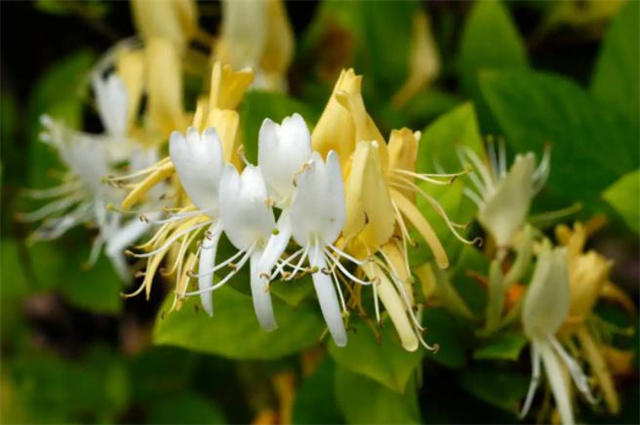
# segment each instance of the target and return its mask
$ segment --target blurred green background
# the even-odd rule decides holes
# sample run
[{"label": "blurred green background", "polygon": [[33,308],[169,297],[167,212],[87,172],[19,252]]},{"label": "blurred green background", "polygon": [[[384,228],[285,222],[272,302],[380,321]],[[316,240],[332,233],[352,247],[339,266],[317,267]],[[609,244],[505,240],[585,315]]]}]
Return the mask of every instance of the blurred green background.
[{"label": "blurred green background", "polygon": [[[160,309],[168,288],[156,284],[150,300],[121,298],[122,285],[104,257],[89,271],[81,266],[88,258],[92,231],[76,228],[57,241],[29,246],[24,241],[31,228],[14,220],[14,213],[30,207],[20,193],[21,188],[42,188],[52,183],[51,172],[59,166],[54,152],[38,141],[40,114],[48,112],[85,131],[99,131],[98,119],[86,104],[84,74],[99,55],[119,39],[135,34],[127,2],[66,2],[43,0],[34,2],[2,2],[1,138],[2,142],[1,323],[0,419],[5,423],[269,423],[292,421],[298,423],[513,423],[528,382],[529,358],[517,348],[512,360],[480,359],[469,330],[440,309],[426,310],[431,337],[444,347],[438,356],[397,352],[359,337],[364,328],[349,341],[355,348],[346,355],[316,344],[322,328],[307,291],[293,294],[284,291],[276,309],[284,331],[266,335],[257,328],[248,297],[231,289],[220,291],[215,319],[207,319],[188,303],[181,312],[165,317]],[[580,219],[604,212],[610,223],[590,244],[616,262],[611,278],[638,300],[638,105],[639,91],[638,2],[579,1],[483,2],[295,2],[286,4],[296,35],[296,55],[289,76],[291,95],[251,92],[242,105],[245,135],[255,135],[262,117],[278,119],[296,109],[313,122],[323,109],[340,66],[352,65],[364,78],[364,102],[384,133],[400,126],[431,131],[436,139],[474,120],[483,134],[504,135],[510,151],[540,150],[548,140],[553,142],[551,176],[547,187],[534,203],[534,213],[581,203]],[[389,101],[408,76],[412,17],[419,8],[428,11],[441,62],[439,77],[400,108]],[[624,407],[618,417],[594,414],[586,407],[579,411],[579,420],[590,423],[638,423],[638,369],[618,383]],[[220,19],[219,3],[200,3],[200,26],[214,33]],[[598,313],[622,328],[636,325],[605,306]],[[621,342],[637,350],[636,334]]]}]

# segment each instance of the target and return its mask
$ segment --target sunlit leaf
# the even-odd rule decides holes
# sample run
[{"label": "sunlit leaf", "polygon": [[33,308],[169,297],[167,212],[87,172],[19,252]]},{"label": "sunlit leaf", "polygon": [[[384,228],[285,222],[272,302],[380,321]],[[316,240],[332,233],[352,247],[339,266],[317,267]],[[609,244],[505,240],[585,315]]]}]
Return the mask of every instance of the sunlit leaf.
[{"label": "sunlit leaf", "polygon": [[316,311],[301,307],[295,310],[274,298],[273,305],[279,328],[272,332],[267,332],[260,328],[254,313],[251,298],[231,288],[222,288],[214,293],[214,314],[211,318],[203,311],[197,307],[200,301],[195,297],[188,297],[180,311],[167,313],[172,301],[172,296],[168,296],[162,309],[163,313],[156,321],[154,332],[154,343],[159,344],[175,345],[196,351],[220,355],[238,359],[267,359],[276,358],[293,353],[318,343],[325,326]]},{"label": "sunlit leaf", "polygon": [[603,195],[604,199],[611,205],[624,220],[630,228],[637,232],[639,231],[640,221],[640,213],[639,209],[640,199],[640,171],[637,170],[626,174],[616,181],[616,182],[604,191]]},{"label": "sunlit leaf", "polygon": [[425,128],[420,141],[417,164],[417,170],[421,172],[437,172],[440,167],[447,172],[454,172],[461,171],[463,167],[459,160],[456,150],[461,147],[467,147],[479,153],[483,151],[482,142],[474,109],[472,103],[466,103],[442,116]]},{"label": "sunlit leaf", "polygon": [[410,352],[404,350],[398,340],[395,330],[390,322],[386,323],[380,330],[381,334],[379,341],[371,328],[361,320],[354,320],[352,325],[356,333],[349,333],[349,341],[346,347],[340,348],[330,345],[329,351],[338,365],[353,372],[366,376],[382,384],[395,392],[404,393],[407,384],[421,362],[422,351]]}]

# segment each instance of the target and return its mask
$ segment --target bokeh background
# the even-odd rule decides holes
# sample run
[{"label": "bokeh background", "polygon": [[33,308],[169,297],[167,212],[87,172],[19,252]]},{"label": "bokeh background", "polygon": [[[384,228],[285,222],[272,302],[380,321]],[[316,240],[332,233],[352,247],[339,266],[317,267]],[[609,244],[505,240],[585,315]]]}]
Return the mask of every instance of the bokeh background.
[{"label": "bokeh background", "polygon": [[[39,115],[56,110],[70,123],[91,132],[101,130],[94,111],[82,102],[83,75],[97,57],[116,41],[135,33],[128,2],[69,1],[1,2],[1,96],[2,184],[1,251],[1,330],[0,417],[3,423],[242,423],[256,422],[341,423],[346,419],[335,398],[332,361],[326,359],[304,380],[306,366],[322,356],[322,348],[271,360],[242,360],[153,344],[152,329],[168,287],[156,285],[150,300],[120,298],[123,286],[104,257],[91,269],[84,268],[93,235],[91,229],[75,228],[58,241],[29,245],[24,241],[32,228],[15,220],[15,212],[30,208],[20,189],[27,187],[47,187],[58,164],[54,153],[38,141]],[[313,1],[285,4],[296,35],[296,55],[289,73],[290,92],[312,121],[321,113],[338,71],[346,65],[365,75],[364,94],[368,109],[385,134],[402,124],[420,130],[440,115],[472,99],[484,134],[515,135],[520,148],[527,148],[527,135],[546,125],[556,137],[551,181],[555,186],[533,205],[538,212],[582,202],[577,219],[604,212],[609,224],[589,245],[615,260],[612,278],[637,301],[639,272],[637,226],[605,202],[600,194],[625,171],[615,167],[626,160],[638,169],[638,9],[636,1],[489,2],[481,7],[471,2],[410,2],[320,3]],[[502,375],[483,375],[482,365],[470,364],[461,369],[453,362],[424,361],[414,418],[427,423],[516,423],[511,385],[521,388],[528,378],[528,356],[522,356],[513,369],[519,371],[517,383]],[[390,101],[409,73],[410,18],[415,6],[428,12],[441,63],[436,79],[401,106]],[[496,101],[489,105],[477,77],[481,70],[526,69],[557,74],[551,82],[557,96],[541,111],[537,79],[515,78],[505,81],[504,114],[496,114]],[[617,418],[581,411],[581,419],[590,423],[638,423],[638,369],[620,381],[623,410]],[[615,53],[618,65],[631,71],[623,80],[617,74],[593,76],[605,42],[624,46]],[[616,100],[606,107],[621,111],[621,118],[608,128],[600,114],[588,109],[588,96],[611,92]],[[199,3],[200,26],[214,34],[220,22],[220,4],[213,2]],[[605,158],[610,129],[622,134],[635,156]],[[621,328],[631,327],[628,317],[604,306],[599,313]],[[363,393],[351,401],[376,410],[376,394]],[[588,178],[601,167],[606,168],[608,181]],[[627,202],[637,204],[637,190],[629,190]],[[637,335],[622,342],[637,348]],[[494,391],[476,384],[488,378]],[[459,332],[443,323],[444,332]],[[509,89],[521,95],[509,99]],[[608,35],[615,23],[617,33]]]}]

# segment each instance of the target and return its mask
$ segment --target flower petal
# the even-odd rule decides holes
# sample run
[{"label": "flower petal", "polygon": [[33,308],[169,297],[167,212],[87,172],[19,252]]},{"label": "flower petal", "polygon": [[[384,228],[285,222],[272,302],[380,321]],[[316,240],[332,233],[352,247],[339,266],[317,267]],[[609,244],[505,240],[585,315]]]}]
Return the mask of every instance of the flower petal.
[{"label": "flower petal", "polygon": [[188,129],[186,138],[180,133],[175,131],[171,134],[169,146],[170,155],[180,178],[182,185],[192,202],[201,210],[217,211],[218,190],[222,167],[222,149],[215,129],[209,128],[203,132],[202,138],[193,127]]}]

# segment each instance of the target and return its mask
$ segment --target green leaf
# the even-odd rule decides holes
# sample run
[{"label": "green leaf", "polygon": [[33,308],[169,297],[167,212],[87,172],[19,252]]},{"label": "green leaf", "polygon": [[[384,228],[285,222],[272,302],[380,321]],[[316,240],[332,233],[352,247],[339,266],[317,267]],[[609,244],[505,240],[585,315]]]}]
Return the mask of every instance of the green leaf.
[{"label": "green leaf", "polygon": [[316,368],[310,376],[303,380],[297,391],[294,403],[292,416],[294,424],[335,424],[344,422],[340,413],[337,408],[335,394],[335,364],[331,358],[327,356]]},{"label": "green leaf", "polygon": [[281,280],[270,282],[270,291],[291,306],[296,307],[307,298],[314,293],[314,289],[311,277],[307,275],[302,278],[289,281],[283,281]]},{"label": "green leaf", "polygon": [[[452,223],[469,224],[473,219],[477,210],[476,206],[463,192],[467,180],[465,176],[448,185],[440,186],[426,182],[419,183],[419,187],[437,201]],[[435,207],[421,195],[417,195],[416,205],[430,224],[449,256],[452,263],[464,245],[455,235]],[[432,252],[416,231],[412,230],[412,237],[419,245],[410,251],[409,255],[411,264],[419,265],[433,258]],[[466,237],[468,232],[464,229],[456,229],[461,236]]]},{"label": "green leaf", "polygon": [[465,328],[458,322],[454,316],[445,310],[440,308],[428,308],[423,311],[422,323],[427,329],[424,335],[424,338],[428,344],[433,345],[437,344],[439,348],[438,352],[434,353],[427,350],[426,356],[430,359],[450,368],[456,369],[465,366],[467,359],[466,360],[465,346],[467,337]]},{"label": "green leaf", "polygon": [[523,68],[527,66],[527,59],[525,47],[516,27],[511,18],[507,9],[499,0],[475,2],[465,23],[460,44],[459,61],[458,68],[463,90],[477,100],[477,83],[478,71],[486,69],[500,69]]},{"label": "green leaf", "polygon": [[264,119],[269,118],[278,123],[287,116],[297,112],[304,118],[308,126],[316,121],[317,114],[309,108],[309,106],[286,95],[279,93],[275,93],[256,91],[251,91],[246,94],[240,107],[240,114],[241,118],[240,123],[244,139],[245,154],[248,160],[253,163],[257,163],[258,151],[258,133]]},{"label": "green leaf", "polygon": [[512,147],[513,153],[518,152],[534,151],[540,156],[545,145],[550,142],[552,147],[550,176],[547,184],[548,190],[566,205],[575,200],[591,200],[597,198],[602,190],[618,178],[619,174],[637,168],[638,144],[634,137],[627,137],[584,91],[574,83],[560,76],[529,71],[506,71],[502,72],[486,72],[481,77],[481,88],[490,108],[503,130],[508,144]]},{"label": "green leaf", "polygon": [[347,422],[353,424],[379,423],[388,424],[398,424],[421,423],[420,414],[417,401],[415,382],[409,384],[404,394],[400,394],[385,387],[366,377],[351,372],[344,368],[337,367],[335,382],[336,398]]},{"label": "green leaf", "polygon": [[446,172],[456,172],[464,169],[457,156],[456,149],[463,146],[468,147],[479,153],[483,153],[483,147],[474,108],[472,103],[465,103],[442,116],[425,128],[421,136],[416,167],[419,172],[436,172],[439,164]]},{"label": "green leaf", "polygon": [[464,370],[459,377],[459,385],[474,396],[490,404],[515,414],[518,412],[520,404],[527,390],[530,379],[514,371],[508,371],[500,369],[493,369],[484,365]]},{"label": "green leaf", "polygon": [[476,317],[482,317],[485,310],[487,299],[487,290],[483,288],[481,284],[472,277],[469,273],[474,272],[480,275],[488,276],[489,260],[484,256],[480,250],[473,246],[465,245],[462,249],[455,267],[449,271],[451,281],[467,305],[472,311]]},{"label": "green leaf", "polygon": [[640,213],[639,209],[640,199],[640,169],[626,174],[619,179],[612,185],[604,191],[603,196],[605,200],[609,203],[624,220],[627,225],[637,233],[639,232],[640,220]]},{"label": "green leaf", "polygon": [[490,360],[510,360],[514,361],[518,360],[520,354],[527,342],[526,338],[519,334],[501,334],[473,352],[473,358],[481,360],[483,359]]},{"label": "green leaf", "polygon": [[60,291],[64,298],[72,304],[79,308],[102,314],[117,313],[122,309],[123,300],[120,294],[123,285],[113,269],[112,265],[106,256],[102,254],[95,265],[87,269],[81,266],[83,261],[87,259],[89,254],[87,250],[80,250],[78,254],[71,256],[72,260],[68,264],[66,276],[60,282]]},{"label": "green leaf", "polygon": [[172,297],[167,297],[162,309],[164,316],[157,319],[154,330],[154,343],[159,344],[173,345],[196,351],[220,355],[237,359],[272,359],[297,352],[303,349],[317,344],[324,328],[324,324],[317,313],[309,308],[292,309],[278,299],[273,299],[273,306],[279,328],[271,333],[261,329],[255,317],[251,298],[229,287],[224,287],[214,293],[214,314],[211,318],[197,307],[200,301],[195,297],[187,297],[181,310],[169,313]]},{"label": "green leaf", "polygon": [[356,332],[349,335],[349,341],[346,347],[340,348],[331,345],[328,350],[338,365],[353,372],[366,376],[394,391],[400,393],[404,393],[407,384],[421,362],[422,354],[421,350],[414,352],[406,352],[399,343],[395,329],[390,321],[386,322],[380,330],[381,334],[380,342],[370,327],[362,320],[355,320],[351,324]]},{"label": "green leaf", "polygon": [[223,424],[228,423],[220,409],[214,401],[200,394],[193,391],[188,391],[170,395],[156,400],[152,403],[147,422],[154,424]]},{"label": "green leaf", "polygon": [[639,28],[639,2],[630,0],[618,13],[611,25],[604,39],[595,68],[591,84],[591,92],[593,96],[607,107],[618,112],[630,122],[635,124],[636,130],[638,125],[640,88],[639,83],[640,68],[638,57],[640,39]]}]

